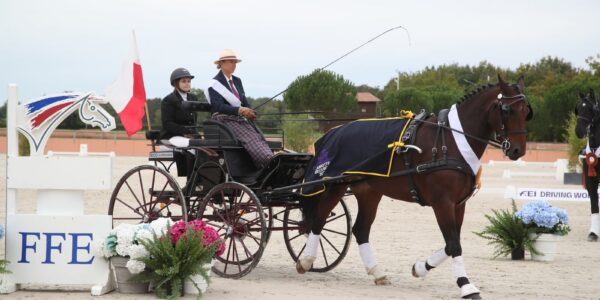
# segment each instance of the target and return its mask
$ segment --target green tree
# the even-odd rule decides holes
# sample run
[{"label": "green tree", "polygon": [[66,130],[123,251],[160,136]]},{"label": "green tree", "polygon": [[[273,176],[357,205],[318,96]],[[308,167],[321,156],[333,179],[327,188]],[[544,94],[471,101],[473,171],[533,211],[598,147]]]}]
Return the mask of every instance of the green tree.
[{"label": "green tree", "polygon": [[314,70],[311,74],[304,76],[300,76],[290,84],[284,95],[284,101],[286,108],[292,111],[315,110],[327,113],[345,113],[354,111],[357,106],[356,97],[356,89],[353,84],[342,76],[333,72],[324,70]]},{"label": "green tree", "polygon": [[284,145],[286,149],[290,149],[299,152],[305,152],[309,151],[314,143],[322,134],[318,130],[318,122],[306,122],[306,118],[292,115],[286,118],[286,121],[283,122],[283,128],[285,135]]},{"label": "green tree", "polygon": [[399,90],[388,94],[383,101],[383,107],[384,111],[387,116],[399,116],[401,110],[410,110],[417,113],[424,109],[427,111],[431,111],[433,107],[433,101],[430,94],[419,89],[411,87],[406,88],[402,88]]}]

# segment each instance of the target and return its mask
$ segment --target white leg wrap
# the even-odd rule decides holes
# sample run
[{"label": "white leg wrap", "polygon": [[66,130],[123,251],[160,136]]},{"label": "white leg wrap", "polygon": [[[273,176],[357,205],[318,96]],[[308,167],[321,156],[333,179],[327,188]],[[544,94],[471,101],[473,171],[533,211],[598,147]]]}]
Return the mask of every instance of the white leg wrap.
[{"label": "white leg wrap", "polygon": [[359,246],[359,253],[366,270],[370,270],[371,269],[377,265],[377,261],[375,255],[375,254],[369,243],[364,243],[360,245]]},{"label": "white leg wrap", "polygon": [[466,284],[461,287],[461,297],[463,297],[477,293],[481,293],[480,292],[473,284],[469,283],[470,284]]},{"label": "white leg wrap", "polygon": [[468,277],[467,274],[465,270],[464,263],[462,256],[458,256],[453,258],[452,272],[455,278],[457,279],[461,277]]},{"label": "white leg wrap", "polygon": [[440,265],[447,259],[451,256],[447,255],[444,248],[442,248],[437,251],[430,256],[427,260],[427,264],[428,264],[433,267],[436,267]]},{"label": "white leg wrap", "polygon": [[312,257],[316,258],[317,257],[317,253],[318,247],[320,243],[320,235],[316,235],[311,232],[306,243],[306,248],[304,252],[304,256],[307,257]]},{"label": "white leg wrap", "polygon": [[306,257],[301,258],[298,263],[300,264],[305,271],[307,271],[311,269],[313,264],[316,259],[316,257],[308,256],[304,256]]},{"label": "white leg wrap", "polygon": [[426,262],[422,260],[418,260],[414,265],[414,270],[417,277],[424,277],[428,274],[428,270],[426,268]]},{"label": "white leg wrap", "polygon": [[600,235],[600,215],[597,213],[591,215],[591,223],[590,232],[592,232],[596,234],[596,235]]},{"label": "white leg wrap", "polygon": [[375,266],[367,270],[368,275],[372,275],[375,279],[379,279],[380,278],[385,277],[385,276],[381,270],[379,269],[377,265],[375,265]]}]

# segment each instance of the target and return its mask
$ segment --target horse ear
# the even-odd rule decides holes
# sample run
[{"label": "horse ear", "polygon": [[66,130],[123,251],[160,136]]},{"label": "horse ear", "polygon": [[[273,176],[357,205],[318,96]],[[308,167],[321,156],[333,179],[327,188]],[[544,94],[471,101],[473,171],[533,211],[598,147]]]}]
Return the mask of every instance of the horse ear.
[{"label": "horse ear", "polygon": [[508,87],[508,83],[503,79],[499,73],[497,74],[498,78],[499,84],[502,89],[504,89]]},{"label": "horse ear", "polygon": [[595,97],[595,93],[593,89],[590,88],[589,94],[592,99],[596,99]]},{"label": "horse ear", "polygon": [[521,93],[525,92],[524,91],[524,76],[522,75],[518,78],[517,85],[518,86]]}]

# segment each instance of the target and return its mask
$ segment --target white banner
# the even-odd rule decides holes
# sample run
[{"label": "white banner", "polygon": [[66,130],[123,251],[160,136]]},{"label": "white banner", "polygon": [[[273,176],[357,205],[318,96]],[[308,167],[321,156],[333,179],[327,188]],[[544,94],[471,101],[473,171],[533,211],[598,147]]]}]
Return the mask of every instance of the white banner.
[{"label": "white banner", "polygon": [[515,194],[506,198],[511,198],[523,200],[544,200],[579,201],[590,202],[589,197],[587,191],[584,189],[563,189],[541,188],[517,188]]},{"label": "white banner", "polygon": [[16,283],[33,284],[64,284],[77,285],[81,284],[92,285],[105,283],[108,277],[109,267],[107,261],[101,257],[95,257],[92,251],[92,240],[105,237],[112,228],[111,215],[57,216],[29,215],[25,214],[13,215],[7,215],[6,256],[10,262],[7,267],[11,271]]}]

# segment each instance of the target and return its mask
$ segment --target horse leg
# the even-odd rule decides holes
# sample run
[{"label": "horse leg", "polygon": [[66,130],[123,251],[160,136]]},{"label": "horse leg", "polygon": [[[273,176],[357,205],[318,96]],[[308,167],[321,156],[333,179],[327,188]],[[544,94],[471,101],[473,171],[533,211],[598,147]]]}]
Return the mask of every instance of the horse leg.
[{"label": "horse leg", "polygon": [[433,207],[436,218],[445,240],[446,245],[444,250],[446,255],[451,256],[453,260],[452,271],[453,275],[456,279],[457,284],[461,290],[461,297],[467,299],[480,299],[480,292],[469,280],[464,265],[464,261],[462,255],[462,250],[460,242],[460,229],[462,225],[462,221],[464,216],[465,204],[457,206],[447,198],[435,204]]},{"label": "horse leg", "polygon": [[598,193],[598,177],[593,177],[587,176],[587,165],[588,164],[584,163],[584,170],[583,170],[586,182],[586,187],[588,194],[590,198],[591,210],[591,225],[587,240],[591,242],[598,241],[598,237],[600,234],[600,219],[598,201],[599,196]]},{"label": "horse leg", "polygon": [[355,236],[359,249],[360,256],[368,274],[373,276],[376,285],[387,285],[391,284],[387,276],[382,273],[378,266],[375,254],[369,242],[370,229],[376,216],[378,205],[382,197],[382,194],[375,191],[365,184],[361,184],[351,187],[358,203],[358,212],[356,220],[352,228],[353,235]]},{"label": "horse leg", "polygon": [[344,195],[348,185],[334,185],[329,187],[328,191],[319,199],[316,207],[311,224],[311,229],[305,247],[303,257],[298,259],[296,266],[297,273],[303,274],[312,268],[312,266],[317,257],[317,252],[320,241],[320,234],[325,224],[330,212],[332,211]]}]

